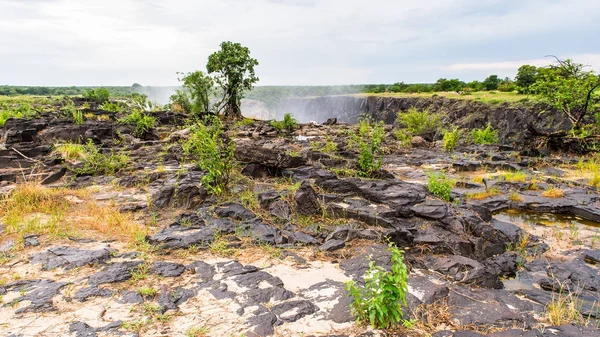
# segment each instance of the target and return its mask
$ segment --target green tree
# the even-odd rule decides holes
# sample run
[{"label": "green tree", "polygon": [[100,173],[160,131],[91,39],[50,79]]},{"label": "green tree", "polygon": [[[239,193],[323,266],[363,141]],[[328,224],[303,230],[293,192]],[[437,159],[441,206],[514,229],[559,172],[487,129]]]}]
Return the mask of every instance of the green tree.
[{"label": "green tree", "polygon": [[181,79],[179,79],[190,98],[190,103],[188,107],[191,113],[195,115],[200,116],[208,114],[210,110],[210,97],[214,87],[214,82],[212,78],[201,71],[197,71],[193,72],[186,73]]},{"label": "green tree", "polygon": [[515,82],[519,89],[519,93],[530,93],[530,88],[536,81],[538,74],[538,68],[532,65],[522,65],[518,70],[517,74],[515,78]]},{"label": "green tree", "polygon": [[539,68],[539,72],[537,80],[531,87],[534,91],[546,99],[549,104],[555,108],[563,112],[569,119],[575,129],[579,129],[583,119],[589,111],[593,111],[600,107],[597,97],[594,97],[594,92],[600,85],[600,76],[591,71],[585,70],[586,66],[580,63],[576,63],[569,59],[563,60],[556,58],[557,63],[544,68]]},{"label": "green tree", "polygon": [[466,84],[458,79],[451,79],[441,78],[436,82],[435,86],[435,90],[438,91],[459,91],[463,89],[466,85]]},{"label": "green tree", "polygon": [[483,81],[483,86],[485,89],[486,90],[497,90],[500,83],[500,80],[498,76],[496,75],[491,75]]},{"label": "green tree", "polygon": [[210,55],[207,64],[207,70],[209,74],[214,74],[214,81],[223,89],[223,99],[217,110],[225,110],[225,115],[235,118],[241,117],[241,102],[244,90],[251,90],[253,86],[259,79],[255,75],[254,67],[259,64],[257,60],[250,57],[250,50],[239,43],[235,43],[228,41],[221,43],[220,50]]}]

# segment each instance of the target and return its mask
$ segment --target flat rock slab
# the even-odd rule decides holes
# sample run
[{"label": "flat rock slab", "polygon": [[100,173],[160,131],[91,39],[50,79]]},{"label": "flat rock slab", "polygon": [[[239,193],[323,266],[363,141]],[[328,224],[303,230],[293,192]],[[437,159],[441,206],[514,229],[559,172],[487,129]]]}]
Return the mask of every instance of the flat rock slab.
[{"label": "flat rock slab", "polygon": [[115,283],[125,281],[132,277],[132,272],[135,271],[138,266],[142,264],[142,261],[127,261],[125,262],[121,262],[108,264],[104,269],[97,273],[90,276],[88,280],[90,284],[95,285],[103,284],[108,283]]},{"label": "flat rock slab", "polygon": [[103,264],[107,262],[115,251],[107,248],[96,250],[87,250],[69,247],[53,247],[43,252],[32,255],[32,263],[37,264],[42,264],[42,270],[49,270],[61,267],[61,268],[70,269],[91,264]]}]

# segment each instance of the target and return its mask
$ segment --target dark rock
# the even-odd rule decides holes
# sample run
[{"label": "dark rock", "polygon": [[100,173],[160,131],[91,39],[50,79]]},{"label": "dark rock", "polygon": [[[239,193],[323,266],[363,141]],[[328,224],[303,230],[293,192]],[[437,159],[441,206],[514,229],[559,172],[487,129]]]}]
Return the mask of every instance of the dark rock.
[{"label": "dark rock", "polygon": [[321,207],[316,193],[312,187],[307,182],[303,182],[301,186],[296,190],[294,197],[296,204],[296,209],[298,213],[305,215],[312,215],[317,214],[321,211]]},{"label": "dark rock", "polygon": [[201,226],[203,227],[193,226],[187,227],[175,225],[164,229],[151,236],[146,238],[149,243],[160,246],[161,248],[166,249],[188,248],[192,245],[202,247],[207,247],[215,238],[215,233],[217,229],[213,227],[209,227]]},{"label": "dark rock", "polygon": [[181,264],[177,263],[161,261],[155,261],[150,268],[152,272],[161,276],[166,277],[176,277],[182,275],[185,270],[185,266]]},{"label": "dark rock", "polygon": [[44,312],[57,310],[53,307],[52,298],[57,295],[62,288],[68,284],[64,282],[57,282],[50,280],[35,280],[33,281],[26,280],[22,281],[19,281],[9,284],[5,287],[6,289],[23,291],[26,294],[14,300],[17,302],[27,301],[31,302],[29,306],[20,308],[14,312],[17,314],[28,312]]},{"label": "dark rock", "polygon": [[265,223],[261,221],[252,221],[254,222],[240,224],[240,228],[243,233],[250,236],[256,241],[262,243],[273,244],[271,245],[277,244],[286,243],[287,241],[281,234],[280,230],[273,226]]},{"label": "dark rock", "polygon": [[328,118],[324,124],[325,125],[333,125],[337,124],[337,118]]},{"label": "dark rock", "polygon": [[384,181],[370,181],[366,180],[355,183],[364,198],[373,202],[384,204],[398,211],[400,215],[409,216],[412,212],[411,207],[425,201],[426,192],[424,186],[409,183],[398,180]]},{"label": "dark rock", "polygon": [[165,290],[161,291],[158,297],[157,301],[159,305],[163,308],[163,313],[168,310],[174,310],[178,308],[178,306],[196,295],[196,291],[191,289],[187,289],[178,287],[171,291]]},{"label": "dark rock", "polygon": [[143,297],[136,291],[125,291],[121,292],[121,300],[118,302],[132,304],[136,304],[143,303],[144,301]]},{"label": "dark rock", "polygon": [[600,249],[595,249],[597,250],[587,250],[583,251],[583,257],[585,261],[586,262],[592,264],[596,264],[600,263]]},{"label": "dark rock", "polygon": [[120,282],[127,280],[132,277],[132,271],[134,271],[138,266],[142,264],[142,261],[127,261],[123,262],[113,263],[107,265],[104,269],[90,276],[89,281],[90,284],[95,285]]},{"label": "dark rock", "polygon": [[269,177],[273,176],[277,176],[281,174],[279,169],[267,166],[260,164],[256,164],[255,163],[246,165],[242,170],[241,173],[245,175],[256,179],[260,179]]},{"label": "dark rock", "polygon": [[83,288],[76,292],[72,299],[74,299],[80,302],[84,302],[88,300],[89,298],[94,297],[109,297],[113,295],[115,293],[112,291],[107,289],[103,289],[96,286],[91,286],[89,287]]},{"label": "dark rock", "polygon": [[215,274],[215,270],[214,266],[211,265],[201,261],[196,261],[194,262],[187,267],[193,270],[197,276],[203,283],[205,282],[212,281],[213,278]]},{"label": "dark rock", "polygon": [[109,249],[89,250],[85,250],[69,247],[53,247],[43,252],[32,255],[32,263],[38,264],[42,264],[42,270],[49,270],[60,267],[67,269],[71,269],[76,267],[80,267],[91,264],[103,264],[111,258],[113,251]]},{"label": "dark rock", "polygon": [[41,245],[38,239],[39,235],[28,235],[24,237],[24,245],[33,247]]},{"label": "dark rock", "polygon": [[432,304],[448,296],[449,292],[449,288],[445,285],[432,282],[427,277],[415,274],[409,274],[408,284],[413,293],[419,300],[421,302],[425,304]]},{"label": "dark rock", "polygon": [[289,234],[288,237],[288,242],[295,244],[310,245],[314,245],[318,244],[318,241],[312,236],[308,234],[299,231]]},{"label": "dark rock", "polygon": [[96,337],[97,335],[95,329],[83,322],[74,322],[69,325],[69,330],[71,333],[75,333],[75,337]]},{"label": "dark rock", "polygon": [[67,171],[67,167],[62,167],[57,170],[51,173],[42,180],[41,183],[43,185],[51,184],[59,180],[65,175]]},{"label": "dark rock", "polygon": [[345,241],[343,240],[329,240],[319,247],[319,250],[326,251],[333,251],[338,250],[345,247]]},{"label": "dark rock", "polygon": [[582,205],[578,204],[571,207],[570,212],[575,215],[579,216],[587,220],[596,222],[600,223],[600,203],[596,203],[592,205]]},{"label": "dark rock", "polygon": [[466,284],[474,284],[485,287],[499,289],[503,288],[503,283],[499,280],[498,275],[493,275],[479,262],[463,256],[452,255],[447,257],[434,257],[428,267],[431,269],[452,277],[455,281]]},{"label": "dark rock", "polygon": [[247,163],[255,163],[274,168],[282,169],[299,167],[306,164],[306,159],[299,157],[294,157],[287,154],[281,150],[271,149],[251,144],[237,144],[235,152],[235,158],[239,161]]},{"label": "dark rock", "polygon": [[441,200],[435,199],[427,199],[424,203],[418,204],[412,207],[412,211],[418,216],[425,218],[437,220],[443,219],[447,215],[448,211],[448,207],[447,203]]},{"label": "dark rock", "polygon": [[268,206],[268,210],[270,214],[278,218],[285,220],[289,220],[291,217],[291,212],[289,204],[284,200],[277,200],[273,202]]},{"label": "dark rock", "polygon": [[196,171],[190,171],[177,177],[173,177],[167,180],[161,179],[156,180],[148,186],[152,207],[156,209],[160,209],[168,207],[177,207],[192,208],[196,207],[205,200],[208,194],[207,190],[201,186],[201,179],[204,173]]},{"label": "dark rock", "polygon": [[250,220],[256,218],[255,214],[245,208],[245,207],[238,203],[227,203],[215,208],[215,214],[220,217],[230,218],[237,220]]},{"label": "dark rock", "polygon": [[369,267],[370,260],[372,261],[377,265],[387,270],[391,270],[391,254],[388,250],[386,245],[378,244],[376,245],[372,245],[367,248],[366,252],[357,256],[340,261],[340,267],[344,272],[344,273],[356,280],[362,279],[363,276]]},{"label": "dark rock", "polygon": [[294,301],[290,301],[278,304],[272,307],[271,310],[272,313],[278,316],[279,319],[285,322],[294,322],[303,317],[315,313],[318,309],[314,304],[309,301],[305,300],[298,300]]},{"label": "dark rock", "polygon": [[452,164],[452,167],[458,172],[463,172],[474,171],[478,170],[481,166],[481,162],[471,161],[457,161]]},{"label": "dark rock", "polygon": [[253,327],[252,331],[247,333],[248,337],[258,337],[269,336],[274,334],[274,326],[277,321],[277,317],[272,313],[267,313],[262,315],[250,317],[248,321],[248,324]]}]

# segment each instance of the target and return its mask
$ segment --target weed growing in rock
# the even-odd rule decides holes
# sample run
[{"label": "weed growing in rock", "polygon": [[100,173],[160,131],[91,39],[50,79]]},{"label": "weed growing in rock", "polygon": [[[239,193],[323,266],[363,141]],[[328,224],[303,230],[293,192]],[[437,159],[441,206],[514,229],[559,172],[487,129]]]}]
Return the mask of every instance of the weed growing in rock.
[{"label": "weed growing in rock", "polygon": [[466,198],[476,200],[482,200],[496,195],[501,194],[501,192],[498,188],[494,187],[493,187],[481,192],[469,193],[465,195]]},{"label": "weed growing in rock", "polygon": [[298,127],[298,125],[297,121],[293,116],[293,115],[289,113],[285,113],[284,115],[284,119],[280,121],[276,120],[271,121],[270,124],[273,127],[278,131],[281,131],[285,129],[286,131],[291,132],[296,128]]},{"label": "weed growing in rock", "polygon": [[408,131],[404,130],[397,130],[394,134],[395,138],[399,141],[401,147],[410,147],[411,145],[412,136]]},{"label": "weed growing in rock", "polygon": [[458,144],[460,137],[461,133],[459,129],[455,127],[453,129],[445,131],[443,137],[443,147],[445,150],[450,152],[454,150]]},{"label": "weed growing in rock", "polygon": [[38,114],[38,112],[32,108],[29,104],[21,103],[17,108],[8,107],[8,105],[4,105],[0,106],[0,127],[4,126],[7,120],[13,118],[35,118]]},{"label": "weed growing in rock", "polygon": [[140,287],[142,288],[138,288],[137,291],[141,296],[146,297],[154,297],[158,294],[157,290],[149,287]]},{"label": "weed growing in rock", "polygon": [[121,152],[115,153],[111,150],[110,154],[105,154],[101,152],[91,139],[85,144],[85,154],[82,158],[83,166],[79,167],[71,168],[77,175],[92,175],[99,174],[112,175],[122,170],[127,167],[131,160],[125,153]]},{"label": "weed growing in rock", "polygon": [[72,101],[70,100],[71,99],[67,100],[65,105],[61,108],[62,113],[67,117],[72,119],[75,124],[80,125],[84,123],[84,116],[82,111],[77,109]]},{"label": "weed growing in rock", "polygon": [[398,112],[397,119],[400,125],[405,126],[410,134],[413,135],[436,134],[439,130],[441,126],[441,119],[440,115],[431,113],[427,110],[419,111],[414,108],[410,108],[406,113]]},{"label": "weed growing in rock", "polygon": [[565,292],[562,291],[557,294],[553,293],[551,302],[547,305],[546,310],[547,318],[551,325],[558,326],[575,322],[581,322],[582,320],[579,310],[582,304],[578,300],[572,293],[565,289]]},{"label": "weed growing in rock", "polygon": [[64,143],[60,144],[54,144],[54,153],[60,155],[63,159],[68,160],[76,160],[82,158],[86,153],[86,146],[82,144],[70,143]]},{"label": "weed growing in rock", "polygon": [[112,102],[108,101],[106,102],[100,106],[100,109],[106,111],[110,112],[119,113],[125,110],[125,109],[121,104],[117,102]]},{"label": "weed growing in rock", "polygon": [[195,326],[187,329],[184,333],[185,337],[207,337],[210,330],[208,327],[204,326]]},{"label": "weed growing in rock", "polygon": [[471,135],[475,144],[493,144],[498,142],[498,131],[493,128],[489,122],[485,128],[478,128],[471,131]]},{"label": "weed growing in rock", "polygon": [[522,171],[516,171],[514,172],[504,172],[500,173],[500,175],[505,181],[510,182],[524,182],[526,181],[528,177],[526,173]]},{"label": "weed growing in rock", "polygon": [[235,146],[234,142],[225,137],[221,121],[217,116],[211,119],[212,124],[206,125],[199,123],[194,126],[189,140],[183,144],[183,149],[186,154],[196,157],[196,163],[201,169],[207,172],[202,178],[202,184],[212,194],[218,195],[224,192],[229,184],[230,176],[234,167],[234,156]]},{"label": "weed growing in rock", "polygon": [[351,309],[359,322],[367,323],[376,328],[388,328],[400,322],[402,318],[402,305],[406,305],[406,294],[408,287],[408,272],[403,260],[403,251],[397,248],[393,243],[389,243],[388,248],[391,254],[391,270],[387,271],[381,267],[376,265],[371,261],[368,269],[364,276],[365,283],[364,288],[360,288],[354,281],[349,281],[346,286],[353,300],[351,304]]},{"label": "weed growing in rock", "polygon": [[565,194],[563,190],[558,188],[552,187],[541,193],[542,196],[550,198],[561,198],[565,196]]},{"label": "weed growing in rock", "polygon": [[509,200],[513,201],[514,202],[522,202],[524,200],[522,196],[520,196],[518,192],[514,191],[509,195]]},{"label": "weed growing in rock", "polygon": [[90,89],[83,93],[83,97],[98,104],[102,104],[108,101],[110,97],[110,93],[107,89],[103,88],[98,88],[96,89]]},{"label": "weed growing in rock", "polygon": [[134,127],[134,135],[139,137],[140,136],[147,132],[157,124],[157,119],[149,115],[145,114],[140,110],[134,110],[128,115],[118,120],[119,124],[129,125]]},{"label": "weed growing in rock", "polygon": [[443,173],[433,173],[429,174],[427,188],[429,192],[433,194],[446,201],[450,201],[451,197],[451,192],[455,182],[450,179]]},{"label": "weed growing in rock", "polygon": [[365,124],[361,121],[365,125],[369,125],[369,130],[361,132],[359,130],[359,135],[354,135],[352,139],[358,145],[359,149],[358,165],[359,171],[359,175],[366,177],[372,176],[376,172],[380,170],[383,164],[383,159],[380,153],[380,146],[385,134],[384,130],[383,123],[379,122],[371,124]]}]

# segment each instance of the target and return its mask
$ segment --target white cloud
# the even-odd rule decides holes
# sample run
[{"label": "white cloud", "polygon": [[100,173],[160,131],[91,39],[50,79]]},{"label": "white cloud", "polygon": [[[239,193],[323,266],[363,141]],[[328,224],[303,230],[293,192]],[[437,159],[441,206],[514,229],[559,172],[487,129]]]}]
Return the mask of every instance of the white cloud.
[{"label": "white cloud", "polygon": [[[134,82],[158,85],[175,84],[175,71],[189,71],[203,68],[207,57],[224,40],[236,41],[248,46],[260,63],[257,72],[263,84],[314,84],[430,81],[448,74],[460,76],[479,76],[479,72],[498,70],[513,71],[519,59],[539,62],[538,58],[562,48],[577,46],[576,55],[599,55],[600,51],[593,43],[578,43],[577,39],[593,36],[600,26],[600,2],[583,0],[558,1],[530,0],[525,2],[516,0],[424,0],[420,1],[374,0],[367,3],[359,0],[126,0],[104,0],[100,2],[73,0],[46,0],[42,1],[0,0],[0,80],[12,84],[66,85],[79,84],[111,84],[128,85]],[[507,49],[512,40],[518,47]]]}]

